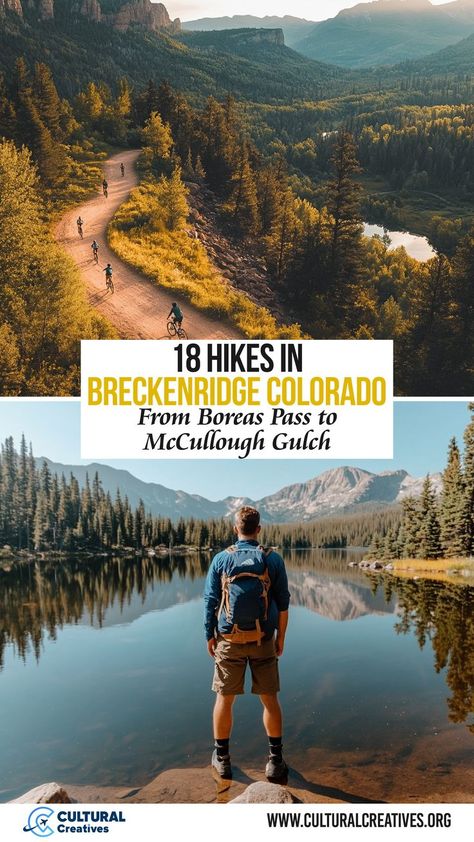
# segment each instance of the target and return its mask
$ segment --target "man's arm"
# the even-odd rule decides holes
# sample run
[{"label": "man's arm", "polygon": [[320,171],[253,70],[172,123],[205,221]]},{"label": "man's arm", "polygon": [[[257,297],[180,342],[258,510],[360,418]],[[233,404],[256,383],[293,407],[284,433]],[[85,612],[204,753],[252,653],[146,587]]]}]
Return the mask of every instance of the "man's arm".
[{"label": "man's arm", "polygon": [[278,658],[283,654],[285,639],[286,632],[288,624],[289,612],[288,610],[279,612],[278,624],[276,640],[276,654]]},{"label": "man's arm", "polygon": [[221,586],[220,573],[217,568],[215,556],[210,566],[206,579],[204,594],[204,622],[208,651],[211,657],[214,657],[214,651],[216,644],[215,631],[217,627],[217,622],[216,611],[220,603],[221,595]]},{"label": "man's arm", "polygon": [[290,596],[288,585],[288,580],[285,565],[281,556],[273,550],[272,557],[274,568],[272,579],[272,594],[279,612],[276,641],[276,653],[278,657],[282,655],[284,649],[285,637],[288,624],[289,612],[288,613]]}]

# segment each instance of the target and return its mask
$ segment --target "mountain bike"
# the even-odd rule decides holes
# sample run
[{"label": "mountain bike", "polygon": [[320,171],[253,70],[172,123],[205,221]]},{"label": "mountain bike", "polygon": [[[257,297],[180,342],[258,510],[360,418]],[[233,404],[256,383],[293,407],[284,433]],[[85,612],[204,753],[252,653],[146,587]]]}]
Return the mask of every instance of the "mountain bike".
[{"label": "mountain bike", "polygon": [[112,276],[106,276],[106,288],[111,291],[112,295],[114,292],[114,284],[112,278]]},{"label": "mountain bike", "polygon": [[78,224],[78,232],[81,239],[83,239],[83,228],[82,224]]},{"label": "mountain bike", "polygon": [[168,334],[171,338],[176,336],[180,339],[188,339],[187,334],[185,330],[172,319],[169,319],[167,323],[167,330]]},{"label": "mountain bike", "polygon": [[98,265],[99,261],[98,253],[98,249],[93,249],[93,258],[94,262]]}]

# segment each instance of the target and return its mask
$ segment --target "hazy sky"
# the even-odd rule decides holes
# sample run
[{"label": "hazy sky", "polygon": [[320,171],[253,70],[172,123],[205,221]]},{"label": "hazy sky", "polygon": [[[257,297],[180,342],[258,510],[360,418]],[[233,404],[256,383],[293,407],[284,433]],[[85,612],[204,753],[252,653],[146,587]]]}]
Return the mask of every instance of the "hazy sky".
[{"label": "hazy sky", "polygon": [[[202,495],[214,500],[230,495],[259,498],[293,482],[305,481],[328,469],[347,464],[347,460],[260,460],[161,461],[153,459],[148,461],[140,460],[106,460],[108,464],[128,470],[145,481],[160,483],[168,487]],[[395,429],[394,460],[356,460],[352,465],[376,472],[403,468],[417,477],[443,470],[449,439],[454,435],[462,444],[462,433],[469,419],[466,400],[459,401],[437,402],[396,402],[395,407]],[[72,464],[80,464],[79,429],[79,401],[36,401],[14,399],[0,401],[0,441],[11,434],[18,443],[23,431],[28,441],[32,440],[35,456],[47,456],[54,461]]]},{"label": "hazy sky", "polygon": [[[293,0],[292,4],[285,0],[224,0],[169,0],[163,0],[172,18],[178,17],[184,20],[190,20],[205,17],[229,16],[245,14],[251,14],[256,16],[275,15],[283,16],[287,14],[316,21],[333,17],[342,9],[351,7],[357,4],[357,0],[321,0],[317,3],[312,0]],[[434,5],[438,5],[445,0],[435,0]]]}]

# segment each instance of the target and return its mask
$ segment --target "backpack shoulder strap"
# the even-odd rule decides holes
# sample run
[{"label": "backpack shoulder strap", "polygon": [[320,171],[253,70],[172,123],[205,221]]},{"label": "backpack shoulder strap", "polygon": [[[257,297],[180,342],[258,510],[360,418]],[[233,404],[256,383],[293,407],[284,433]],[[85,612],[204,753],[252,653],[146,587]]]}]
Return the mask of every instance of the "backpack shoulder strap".
[{"label": "backpack shoulder strap", "polygon": [[[229,613],[229,593],[228,589],[229,585],[229,577],[228,573],[224,572],[221,575],[221,599],[219,607],[216,611],[218,621],[224,608],[226,608],[226,613]],[[236,545],[231,545],[223,552],[225,552],[232,556],[236,551]]]}]

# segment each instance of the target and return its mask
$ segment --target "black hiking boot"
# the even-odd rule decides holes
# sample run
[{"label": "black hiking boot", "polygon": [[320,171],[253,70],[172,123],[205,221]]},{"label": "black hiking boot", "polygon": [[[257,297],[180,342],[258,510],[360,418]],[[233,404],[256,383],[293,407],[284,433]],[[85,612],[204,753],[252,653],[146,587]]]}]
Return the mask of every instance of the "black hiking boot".
[{"label": "black hiking boot", "polygon": [[228,780],[232,779],[232,769],[229,754],[219,757],[216,748],[212,755],[211,764],[212,768],[216,771],[219,777]]},{"label": "black hiking boot", "polygon": [[286,763],[283,759],[281,755],[276,755],[270,754],[265,770],[265,774],[268,780],[272,782],[286,780],[288,776],[289,769]]}]

